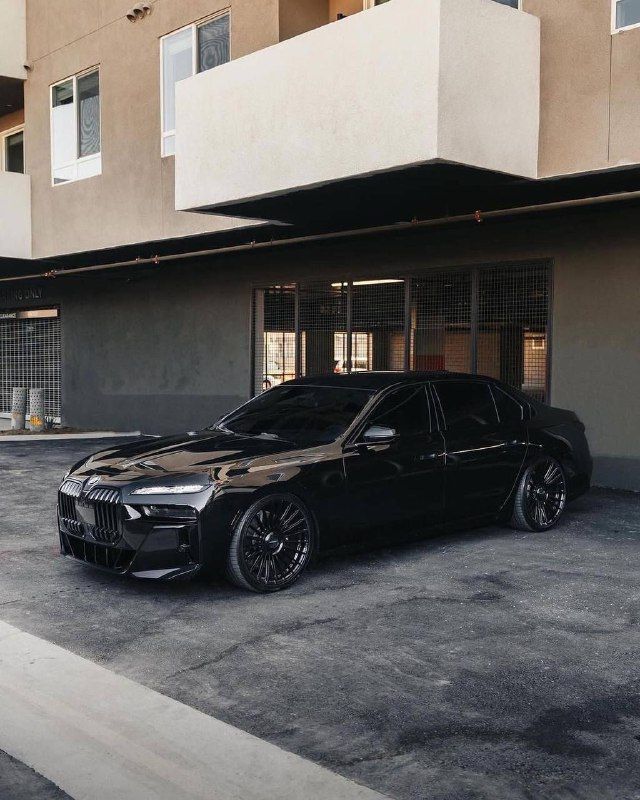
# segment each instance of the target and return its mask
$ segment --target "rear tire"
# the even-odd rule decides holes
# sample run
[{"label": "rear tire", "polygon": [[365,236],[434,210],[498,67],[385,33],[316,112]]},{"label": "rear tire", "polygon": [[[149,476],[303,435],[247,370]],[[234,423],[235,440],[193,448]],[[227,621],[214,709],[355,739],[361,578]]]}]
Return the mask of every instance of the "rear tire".
[{"label": "rear tire", "polygon": [[521,479],[516,493],[511,521],[512,527],[521,530],[539,532],[549,530],[558,522],[566,506],[567,494],[565,477],[561,466],[557,460],[549,456],[542,456],[527,468]]},{"label": "rear tire", "polygon": [[232,583],[244,589],[263,593],[283,590],[295,583],[308,565],[315,550],[316,540],[315,529],[311,515],[301,501],[293,495],[279,494],[265,496],[252,504],[243,515],[234,531],[229,548],[226,569],[227,576]]}]

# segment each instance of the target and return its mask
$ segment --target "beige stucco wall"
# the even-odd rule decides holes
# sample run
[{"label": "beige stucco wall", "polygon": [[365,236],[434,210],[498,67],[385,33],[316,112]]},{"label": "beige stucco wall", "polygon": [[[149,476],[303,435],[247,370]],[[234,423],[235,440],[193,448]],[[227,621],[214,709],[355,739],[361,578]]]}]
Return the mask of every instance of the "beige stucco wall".
[{"label": "beige stucco wall", "polygon": [[[247,222],[175,212],[173,193],[174,158],[161,158],[160,79],[159,40],[162,35],[227,7],[230,0],[155,0],[152,14],[140,22],[130,23],[124,15],[132,3],[116,0],[28,0],[29,58],[33,67],[25,88],[27,166],[32,177],[34,258],[225,229]],[[49,85],[94,65],[100,65],[102,144],[102,175],[55,187],[51,185],[49,97]],[[232,0],[232,53],[234,57],[278,41],[277,0]]]},{"label": "beige stucco wall", "polygon": [[640,29],[611,33],[612,0],[524,0],[524,10],[541,18],[541,115],[539,168],[541,177],[560,174],[599,170],[640,162],[640,138],[637,133],[640,126]]}]

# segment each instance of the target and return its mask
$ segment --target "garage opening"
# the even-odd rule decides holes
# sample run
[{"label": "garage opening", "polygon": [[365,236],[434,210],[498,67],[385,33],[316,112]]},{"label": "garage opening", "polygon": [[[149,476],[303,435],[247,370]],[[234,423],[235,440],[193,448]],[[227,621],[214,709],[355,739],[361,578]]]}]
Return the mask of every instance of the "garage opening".
[{"label": "garage opening", "polygon": [[368,370],[445,370],[478,373],[498,378],[538,399],[547,400],[549,387],[549,335],[551,266],[547,263],[531,263],[505,266],[487,266],[354,280],[301,282],[255,289],[253,306],[254,394],[297,376]]},{"label": "garage opening", "polygon": [[0,417],[10,417],[13,387],[40,388],[44,389],[45,416],[59,421],[61,401],[61,335],[59,310],[54,308],[0,312]]}]

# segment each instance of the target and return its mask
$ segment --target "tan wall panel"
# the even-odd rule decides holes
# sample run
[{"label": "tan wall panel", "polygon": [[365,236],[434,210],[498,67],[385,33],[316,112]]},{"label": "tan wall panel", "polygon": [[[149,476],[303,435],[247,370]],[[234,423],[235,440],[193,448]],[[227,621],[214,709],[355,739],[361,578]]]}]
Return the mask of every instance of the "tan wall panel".
[{"label": "tan wall panel", "polygon": [[539,168],[541,176],[599,169],[607,166],[611,29],[611,0],[524,0],[524,10],[541,18],[541,115]]},{"label": "tan wall panel", "polygon": [[272,45],[279,41],[279,0],[233,0],[231,20],[231,58],[238,58],[242,56]]},{"label": "tan wall panel", "polygon": [[339,12],[346,16],[363,11],[363,0],[329,0],[329,15],[331,21],[335,21]]},{"label": "tan wall panel", "polygon": [[280,40],[284,40],[329,23],[329,0],[280,0]]},{"label": "tan wall panel", "polygon": [[0,116],[0,133],[21,125],[24,124],[24,110],[22,109],[9,114]]},{"label": "tan wall panel", "polygon": [[640,161],[640,30],[636,28],[618,33],[612,37],[611,124],[610,161],[612,165],[636,163]]}]

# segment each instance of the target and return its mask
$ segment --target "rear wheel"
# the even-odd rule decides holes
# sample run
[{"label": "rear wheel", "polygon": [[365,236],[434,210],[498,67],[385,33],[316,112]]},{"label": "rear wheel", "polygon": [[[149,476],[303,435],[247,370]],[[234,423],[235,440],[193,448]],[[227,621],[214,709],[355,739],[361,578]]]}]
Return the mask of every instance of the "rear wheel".
[{"label": "rear wheel", "polygon": [[539,459],[527,468],[520,482],[516,494],[511,522],[512,526],[520,530],[537,531],[546,531],[555,525],[565,509],[567,493],[564,473],[558,461],[548,455]]},{"label": "rear wheel", "polygon": [[227,575],[231,581],[242,588],[258,592],[273,592],[287,588],[296,581],[309,563],[315,547],[315,532],[311,516],[300,500],[292,495],[270,495],[257,501],[244,513],[233,534],[227,560]]}]

